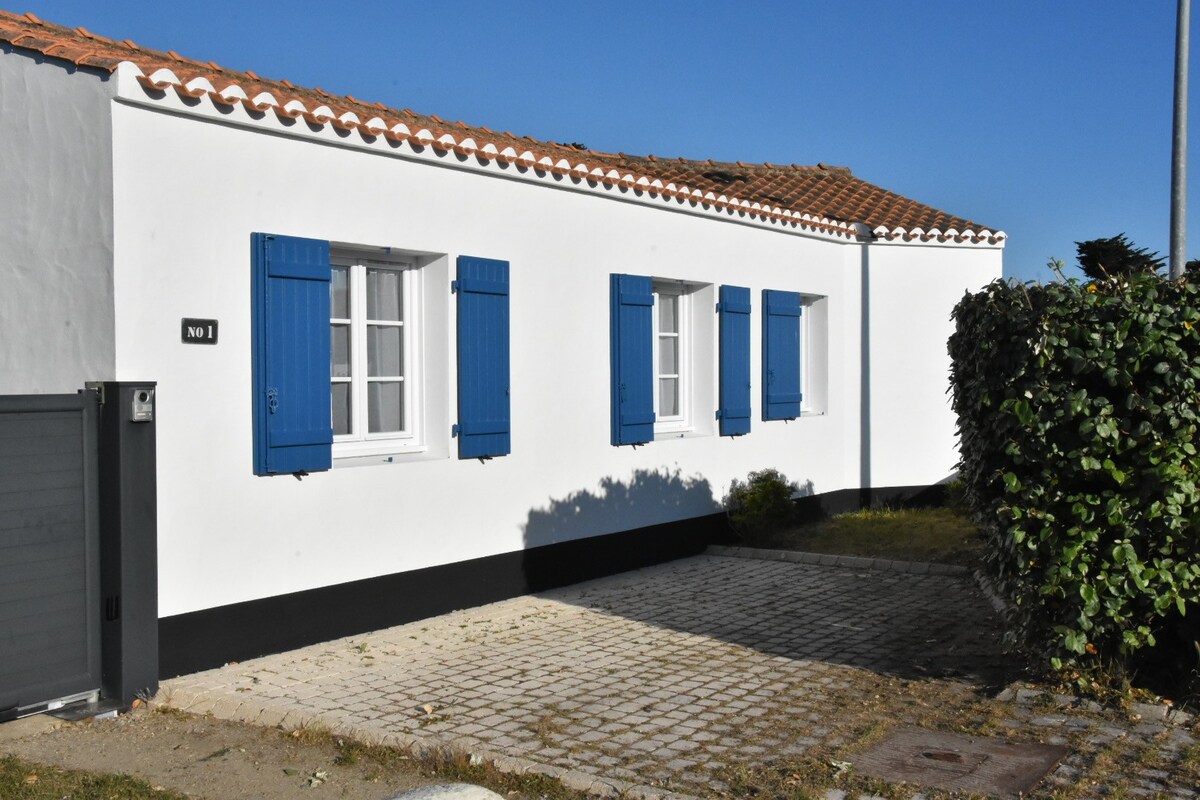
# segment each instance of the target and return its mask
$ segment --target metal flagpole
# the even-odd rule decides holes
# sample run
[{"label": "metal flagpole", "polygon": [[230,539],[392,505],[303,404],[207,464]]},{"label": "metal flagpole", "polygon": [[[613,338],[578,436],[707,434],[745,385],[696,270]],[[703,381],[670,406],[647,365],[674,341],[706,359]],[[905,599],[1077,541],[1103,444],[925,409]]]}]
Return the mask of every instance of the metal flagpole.
[{"label": "metal flagpole", "polygon": [[1170,235],[1170,251],[1169,266],[1171,279],[1182,278],[1186,257],[1186,187],[1187,110],[1190,10],[1190,0],[1178,0],[1176,43],[1172,151]]}]

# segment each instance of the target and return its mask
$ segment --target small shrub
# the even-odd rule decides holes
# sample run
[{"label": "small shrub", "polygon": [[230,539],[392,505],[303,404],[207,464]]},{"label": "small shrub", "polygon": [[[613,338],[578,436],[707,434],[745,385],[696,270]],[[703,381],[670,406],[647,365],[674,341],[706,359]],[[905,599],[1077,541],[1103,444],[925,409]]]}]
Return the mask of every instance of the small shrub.
[{"label": "small shrub", "polygon": [[723,501],[732,530],[740,538],[747,538],[776,531],[791,524],[795,518],[795,508],[792,498],[799,490],[799,486],[774,468],[750,472],[745,482],[734,479]]}]

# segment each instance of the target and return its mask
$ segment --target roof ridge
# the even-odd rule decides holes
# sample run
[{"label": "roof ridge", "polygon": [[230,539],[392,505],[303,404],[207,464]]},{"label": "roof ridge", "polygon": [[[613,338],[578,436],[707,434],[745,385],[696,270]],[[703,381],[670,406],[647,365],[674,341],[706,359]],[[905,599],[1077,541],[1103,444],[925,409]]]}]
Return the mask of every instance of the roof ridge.
[{"label": "roof ridge", "polygon": [[651,154],[643,156],[620,153],[609,153],[593,150],[592,153],[601,157],[618,159],[630,162],[648,162],[656,164],[679,164],[712,169],[730,169],[764,171],[821,171],[848,175],[852,175],[852,168],[845,166],[835,166],[820,162],[814,165],[790,164],[774,164],[770,162],[750,163],[740,161],[726,162],[716,161],[712,159],[691,159],[684,157],[664,157]]}]

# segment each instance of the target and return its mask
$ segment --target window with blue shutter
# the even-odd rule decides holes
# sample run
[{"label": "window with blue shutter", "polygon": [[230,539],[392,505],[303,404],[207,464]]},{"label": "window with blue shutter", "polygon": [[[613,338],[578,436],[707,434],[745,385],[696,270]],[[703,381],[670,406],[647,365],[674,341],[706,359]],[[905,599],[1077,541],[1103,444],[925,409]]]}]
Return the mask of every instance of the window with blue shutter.
[{"label": "window with blue shutter", "polygon": [[457,300],[458,421],[454,429],[459,439],[459,458],[484,458],[507,455],[511,452],[509,322],[509,262],[464,256],[457,259],[457,279],[454,284]]},{"label": "window with blue shutter", "polygon": [[717,412],[720,436],[736,436],[748,433],[751,427],[750,347],[751,329],[750,323],[751,299],[750,288],[722,285],[719,289],[718,315],[719,321],[719,407]]},{"label": "window with blue shutter", "polygon": [[653,317],[654,296],[652,278],[643,276],[612,274],[610,278],[610,295],[611,417],[613,445],[637,444],[652,441],[654,437],[654,372],[652,346],[654,340]]},{"label": "window with blue shutter", "polygon": [[801,297],[798,292],[763,290],[763,420],[792,419],[799,416],[801,407],[800,338]]},{"label": "window with blue shutter", "polygon": [[260,475],[319,471],[331,468],[332,440],[330,381],[330,310],[329,291],[331,276],[329,243],[325,241],[258,233],[252,234],[252,366],[254,438],[254,472]]}]

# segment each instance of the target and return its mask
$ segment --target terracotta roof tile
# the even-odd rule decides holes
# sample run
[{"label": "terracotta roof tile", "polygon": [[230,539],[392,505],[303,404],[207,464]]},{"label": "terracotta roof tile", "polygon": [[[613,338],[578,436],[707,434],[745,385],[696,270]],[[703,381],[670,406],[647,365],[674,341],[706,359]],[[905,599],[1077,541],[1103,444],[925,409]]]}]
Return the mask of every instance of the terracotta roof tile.
[{"label": "terracotta roof tile", "polygon": [[[578,145],[542,141],[410,111],[296,86],[288,80],[268,80],[251,71],[240,72],[184,57],[173,51],[164,52],[141,47],[129,40],[118,42],[80,28],[73,29],[43,22],[33,14],[19,15],[0,10],[0,42],[78,65],[113,72],[121,62],[130,61],[142,71],[142,86],[197,97],[207,94],[212,101],[226,106],[240,104],[259,114],[273,105],[254,101],[266,93],[278,103],[273,109],[280,119],[305,118],[310,124],[360,130],[366,136],[384,135],[388,139],[509,163],[521,163],[544,173],[584,175],[589,183],[631,187],[715,206],[743,210],[748,204],[762,207],[754,215],[847,235],[852,224],[862,224],[881,238],[946,238],[950,230],[960,239],[1000,241],[1003,234],[865,182],[843,167],[733,163],[602,153]],[[180,84],[149,79],[161,69],[169,70]]]},{"label": "terracotta roof tile", "polygon": [[854,176],[848,168],[820,164],[816,167],[800,166],[750,165],[740,162],[722,164],[714,162],[665,161],[649,157],[641,158],[617,155],[617,159],[624,168],[641,168],[664,180],[688,184],[718,193],[731,193],[743,198],[843,221],[864,223],[873,230],[882,227],[947,231],[954,228],[959,233],[983,230],[982,226],[963,218],[952,215],[884,189]]}]

